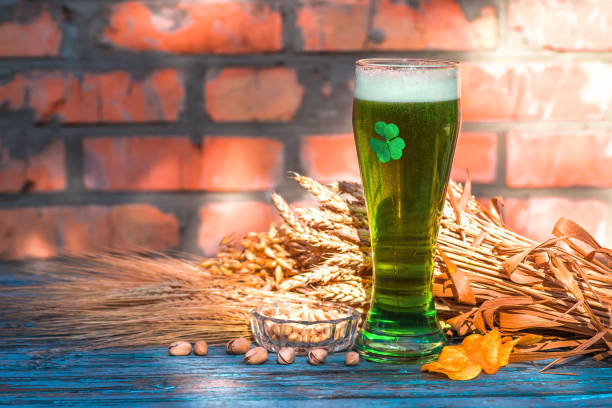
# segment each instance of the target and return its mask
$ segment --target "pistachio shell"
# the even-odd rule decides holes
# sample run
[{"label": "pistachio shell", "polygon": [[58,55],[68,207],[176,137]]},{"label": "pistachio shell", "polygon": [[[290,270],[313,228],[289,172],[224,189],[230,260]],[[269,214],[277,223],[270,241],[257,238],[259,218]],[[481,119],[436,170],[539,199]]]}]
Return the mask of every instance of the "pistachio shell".
[{"label": "pistachio shell", "polygon": [[311,349],[308,353],[308,362],[313,365],[319,365],[324,363],[328,354],[327,350],[320,348],[314,348],[316,349]]},{"label": "pistachio shell", "polygon": [[183,341],[176,341],[171,344],[168,348],[169,354],[172,356],[185,356],[190,354],[192,350],[192,347],[190,343]]},{"label": "pistachio shell", "polygon": [[279,350],[277,356],[277,360],[278,364],[287,365],[287,364],[291,364],[294,362],[295,358],[295,349],[290,347],[284,347]]},{"label": "pistachio shell", "polygon": [[248,339],[244,338],[237,338],[229,341],[226,346],[226,352],[229,354],[245,354],[251,347],[251,343]]},{"label": "pistachio shell", "polygon": [[355,366],[359,364],[359,358],[360,358],[358,353],[353,351],[351,351],[346,353],[345,360],[345,364],[348,366]]},{"label": "pistachio shell", "polygon": [[202,340],[196,342],[193,349],[195,354],[199,356],[203,356],[207,355],[208,349],[208,347],[206,341]]},{"label": "pistachio shell", "polygon": [[253,365],[261,364],[268,360],[268,354],[267,350],[262,347],[256,347],[247,351],[244,357],[244,361],[248,364]]}]

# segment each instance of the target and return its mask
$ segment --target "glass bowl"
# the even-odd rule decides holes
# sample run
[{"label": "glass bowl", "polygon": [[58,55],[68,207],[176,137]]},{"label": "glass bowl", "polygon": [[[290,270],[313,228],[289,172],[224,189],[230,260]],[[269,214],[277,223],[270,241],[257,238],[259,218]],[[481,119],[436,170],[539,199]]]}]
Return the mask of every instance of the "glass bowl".
[{"label": "glass bowl", "polygon": [[251,329],[257,343],[269,351],[276,352],[283,347],[294,347],[297,354],[303,354],[312,348],[323,348],[331,352],[336,352],[344,350],[352,346],[356,337],[360,315],[359,311],[349,306],[333,305],[319,303],[311,304],[296,304],[285,303],[264,305],[252,310],[250,314]]}]

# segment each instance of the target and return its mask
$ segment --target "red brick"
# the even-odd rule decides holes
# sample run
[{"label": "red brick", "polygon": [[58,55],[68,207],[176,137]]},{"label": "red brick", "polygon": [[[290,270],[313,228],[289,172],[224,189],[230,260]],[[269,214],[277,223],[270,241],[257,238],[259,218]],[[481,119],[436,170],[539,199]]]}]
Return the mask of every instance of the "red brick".
[{"label": "red brick", "polygon": [[202,167],[200,182],[200,188],[212,191],[244,191],[267,190],[274,188],[282,180],[284,163],[283,158],[283,147],[281,142],[268,138],[216,137],[206,137],[203,144]]},{"label": "red brick", "polygon": [[356,181],[360,181],[359,167],[353,134],[338,134],[336,135],[310,135],[302,138],[301,145],[301,154],[304,167],[308,175],[321,182],[327,183],[339,180]]},{"label": "red brick", "polygon": [[14,110],[24,108],[26,103],[25,96],[26,98],[26,88],[29,92],[30,87],[27,83],[26,79],[22,75],[18,74],[11,81],[4,84],[0,83],[0,111],[5,108],[1,105],[5,105]]},{"label": "red brick", "polygon": [[103,250],[113,247],[128,250],[164,250],[177,248],[180,244],[179,224],[175,215],[163,212],[156,207],[146,204],[127,204],[110,207],[106,206],[74,206],[10,209],[0,209],[0,260],[16,260],[30,257],[45,258],[57,255],[61,252],[82,253]]},{"label": "red brick", "polygon": [[16,110],[29,108],[34,110],[36,119],[45,122],[57,115],[66,123],[88,123],[107,122],[111,123],[165,121],[172,121],[177,119],[182,108],[185,94],[183,82],[179,73],[172,69],[163,69],[155,71],[142,80],[133,79],[128,72],[116,71],[97,74],[87,73],[80,79],[71,73],[63,71],[33,71],[17,74],[12,81],[0,86],[0,104],[7,103],[9,109]]},{"label": "red brick", "polygon": [[57,233],[63,244],[63,250],[67,251],[74,254],[79,254],[108,249],[113,246],[111,235],[111,224],[109,216],[109,207],[103,206],[67,206],[53,208]]},{"label": "red brick", "polygon": [[464,181],[467,175],[466,168],[470,171],[471,180],[476,182],[489,183],[494,181],[496,177],[497,160],[498,140],[497,134],[492,132],[461,132],[457,144],[451,174],[452,179],[458,181]]},{"label": "red brick", "polygon": [[20,23],[7,22],[0,24],[0,57],[32,57],[53,56],[57,55],[62,37],[62,33],[48,11],[44,11],[32,21],[28,22]]},{"label": "red brick", "polygon": [[298,9],[297,23],[303,42],[303,49],[307,51],[346,51],[368,49],[391,50],[417,50],[428,49],[461,50],[488,49],[493,48],[497,42],[497,20],[494,6],[482,6],[477,18],[468,20],[457,2],[452,0],[434,0],[420,3],[418,8],[405,3],[389,0],[378,0],[372,28],[374,37],[381,37],[381,41],[369,41],[368,24],[370,2],[366,0],[305,0],[302,7]]},{"label": "red brick", "polygon": [[604,246],[606,242],[606,227],[608,219],[608,203],[597,200],[576,200],[554,197],[534,197],[524,200],[510,198],[505,201],[505,219],[508,225],[517,232],[523,235],[539,241],[552,237],[552,230],[557,220],[562,217],[568,218],[576,222],[592,234]]},{"label": "red brick", "polygon": [[208,112],[214,121],[219,122],[270,121],[288,121],[292,119],[301,103],[304,89],[299,83],[295,70],[281,67],[259,69],[245,68],[225,68],[217,75],[211,72],[207,74],[205,89],[205,101]]},{"label": "red brick", "polygon": [[378,4],[378,10],[373,23],[373,29],[378,30],[384,34],[384,40],[372,48],[385,50],[423,49],[462,50],[491,49],[497,45],[497,20],[495,8],[491,5],[487,5],[481,8],[478,17],[468,20],[456,0],[435,0],[419,2],[419,6],[415,7],[405,3],[392,0],[381,0]]},{"label": "red brick", "polygon": [[509,132],[506,138],[507,165],[506,178],[507,184],[512,187],[552,187],[583,186],[612,187],[612,133],[598,132],[569,132]]},{"label": "red brick", "polygon": [[57,241],[54,226],[54,218],[52,212],[46,208],[24,208],[20,209],[0,209],[0,259],[7,260],[17,260],[31,257],[38,258],[46,258],[57,254]]},{"label": "red brick", "polygon": [[297,12],[297,24],[303,43],[303,50],[310,51],[346,51],[362,49],[367,39],[367,33],[369,6],[369,0],[343,0],[319,1],[307,0]]},{"label": "red brick", "polygon": [[210,203],[200,209],[201,222],[198,241],[199,247],[208,255],[212,255],[216,253],[218,244],[222,238],[229,234],[234,234],[238,239],[250,231],[267,231],[271,222],[277,221],[279,217],[276,214],[276,210],[270,205],[262,202],[247,201],[243,202],[228,202]]},{"label": "red brick", "polygon": [[551,120],[572,120],[603,119],[610,116],[610,108],[612,104],[612,83],[608,80],[612,75],[612,66],[596,62],[584,62],[550,63],[540,62],[536,63],[487,63],[483,64],[471,63],[462,64],[462,103],[463,119],[467,121]]},{"label": "red brick", "polygon": [[169,213],[165,213],[156,207],[146,204],[126,204],[114,207],[110,210],[109,215],[111,234],[111,242],[113,246],[126,249],[131,249],[164,250],[177,248],[180,244],[179,222],[175,215]]},{"label": "red brick", "polygon": [[73,253],[82,253],[115,248],[126,250],[161,250],[174,249],[180,245],[179,223],[175,215],[163,212],[156,207],[148,204],[124,204],[115,206],[76,206],[54,207],[50,209],[54,217],[56,233],[63,245],[63,250],[69,251]]},{"label": "red brick", "polygon": [[135,137],[95,138],[83,140],[84,162],[83,180],[85,188],[96,190],[182,190],[199,188],[198,183],[194,183],[201,172],[200,151],[187,137]]},{"label": "red brick", "polygon": [[65,147],[63,140],[54,140],[41,151],[24,159],[16,159],[12,157],[9,150],[2,146],[2,142],[0,139],[0,192],[18,192],[25,188],[28,191],[56,191],[66,189],[65,152]]},{"label": "red brick", "polygon": [[509,5],[508,13],[509,25],[512,30],[520,32],[525,40],[533,46],[562,51],[612,51],[612,3],[607,0],[577,0],[573,1],[561,0],[512,0]]},{"label": "red brick", "polygon": [[253,191],[271,189],[279,183],[282,178],[283,164],[283,148],[281,143],[270,138],[208,137],[204,138],[201,148],[185,137],[171,137],[149,136],[148,137],[96,138],[84,140],[84,169],[83,180],[85,188],[95,190],[130,190],[134,191],[167,190]]},{"label": "red brick", "polygon": [[17,260],[31,257],[36,258],[46,258],[57,255],[62,251],[68,251],[72,253],[83,253],[107,248],[111,246],[108,207],[94,206],[84,207],[54,207],[11,209],[0,209],[0,259],[7,260]]},{"label": "red brick", "polygon": [[220,0],[203,2],[191,0],[180,0],[169,5],[151,9],[142,2],[136,1],[120,3],[113,6],[109,24],[104,33],[103,41],[113,44],[117,47],[138,51],[149,50],[184,54],[215,53],[228,54],[277,51],[282,49],[282,24],[280,14],[257,1]]}]

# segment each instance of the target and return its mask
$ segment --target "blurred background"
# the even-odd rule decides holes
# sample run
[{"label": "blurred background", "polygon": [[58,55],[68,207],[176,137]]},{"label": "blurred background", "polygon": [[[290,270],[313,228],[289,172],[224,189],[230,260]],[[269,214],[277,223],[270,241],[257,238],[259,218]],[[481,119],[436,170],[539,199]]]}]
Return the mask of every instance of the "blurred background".
[{"label": "blurred background", "polygon": [[560,215],[576,220],[609,247],[612,237],[612,2],[605,0],[147,0],[134,1],[80,0],[0,0],[0,260],[55,256],[65,250],[81,252],[107,246],[161,250],[176,249],[211,255],[224,234],[263,230],[276,218],[269,194],[275,190],[296,205],[308,205],[309,199],[286,174],[294,170],[324,182],[359,179],[350,115],[353,86],[353,61],[366,56],[393,56],[455,59],[462,62],[463,125],[451,177],[462,182],[469,167],[476,196],[485,199],[500,195],[505,198],[505,219],[516,231],[536,239],[546,238]]}]

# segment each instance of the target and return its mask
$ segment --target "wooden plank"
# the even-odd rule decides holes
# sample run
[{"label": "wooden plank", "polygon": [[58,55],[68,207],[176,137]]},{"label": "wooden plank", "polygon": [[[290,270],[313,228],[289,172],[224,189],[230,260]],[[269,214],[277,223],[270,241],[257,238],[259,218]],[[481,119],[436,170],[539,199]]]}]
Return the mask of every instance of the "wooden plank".
[{"label": "wooden plank", "polygon": [[528,363],[512,364],[492,376],[482,375],[473,381],[455,382],[429,374],[420,373],[415,365],[385,365],[362,361],[358,367],[343,366],[343,354],[331,355],[325,365],[314,367],[307,364],[304,357],[299,357],[294,365],[278,366],[273,359],[260,366],[246,366],[239,356],[227,356],[222,348],[212,347],[208,356],[169,357],[165,348],[152,348],[56,353],[28,347],[13,347],[0,350],[0,400],[5,405],[38,404],[106,406],[113,405],[134,406],[167,405],[171,403],[206,405],[260,406],[291,405],[306,403],[311,406],[353,406],[363,403],[401,405],[409,402],[411,406],[516,406],[549,405],[557,407],[582,405],[604,406],[612,404],[612,365],[583,358],[562,370],[576,372],[578,376],[539,375],[537,368]]},{"label": "wooden plank", "polygon": [[[304,357],[299,357],[294,365],[282,366],[275,364],[274,356],[263,366],[246,366],[240,356],[227,356],[222,348],[212,346],[208,356],[168,357],[165,347],[53,352],[49,346],[29,344],[0,349],[0,404],[10,406],[67,406],[84,405],[92,407],[187,406],[273,407],[277,406],[350,407],[372,404],[379,406],[444,407],[506,406],[517,407],[542,406],[566,407],[587,406],[612,407],[612,365],[608,362],[596,362],[588,358],[580,358],[560,370],[576,372],[577,376],[542,375],[531,363],[518,363],[502,368],[495,376],[482,375],[472,381],[456,382],[427,373],[420,373],[416,365],[385,365],[362,361],[358,367],[344,367],[343,354],[331,355],[325,365],[314,367],[307,364]],[[45,280],[40,276],[29,276],[27,280],[4,267],[0,277],[0,286],[22,285],[26,281]],[[539,362],[540,368],[547,362]]]}]

